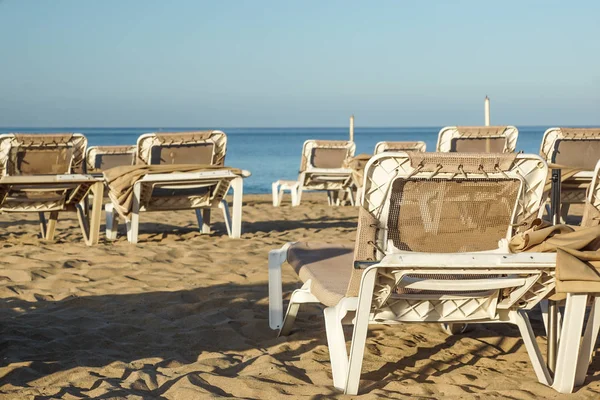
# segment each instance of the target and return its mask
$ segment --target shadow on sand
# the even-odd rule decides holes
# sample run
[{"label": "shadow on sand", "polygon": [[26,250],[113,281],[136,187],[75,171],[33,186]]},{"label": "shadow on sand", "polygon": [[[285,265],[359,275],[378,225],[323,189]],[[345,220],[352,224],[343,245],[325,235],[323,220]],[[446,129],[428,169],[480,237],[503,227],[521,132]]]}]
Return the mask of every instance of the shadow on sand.
[{"label": "shadow on sand", "polygon": [[[311,380],[305,371],[291,364],[318,346],[327,346],[321,309],[316,306],[308,306],[301,311],[295,332],[287,338],[276,338],[276,333],[268,328],[266,292],[266,285],[241,285],[232,283],[205,287],[183,291],[73,297],[58,301],[42,300],[31,302],[5,297],[1,311],[0,352],[2,366],[22,363],[0,378],[0,386],[9,385],[25,388],[33,381],[48,375],[78,367],[104,367],[116,362],[135,364],[136,360],[155,358],[157,362],[138,366],[151,375],[156,375],[158,369],[199,362],[202,354],[217,352],[231,360],[231,366],[216,369],[219,375],[234,377],[256,358],[246,360],[234,353],[252,349],[265,351],[289,342],[303,341],[301,345],[270,354],[284,366],[291,375],[311,385]],[[434,355],[439,351],[452,346],[464,336],[456,335],[439,344],[415,344],[416,352],[413,356],[386,363],[381,368],[364,374],[363,378],[374,383],[361,387],[363,393],[384,387],[386,379],[414,379],[427,382],[431,375],[446,373],[465,364],[462,354],[456,356],[456,360],[444,361],[450,367],[439,371]],[[473,327],[468,336],[477,339],[488,337],[519,337],[518,329],[503,325]],[[153,390],[112,390],[110,396],[124,396],[136,393],[144,396],[159,397],[173,384],[165,384]],[[489,344],[482,341],[480,350],[472,353],[466,364],[474,364],[481,358],[494,358],[507,353],[497,346],[497,355],[490,356]],[[229,396],[222,388],[212,387],[204,381],[204,389],[220,396]],[[75,396],[85,396],[81,388],[68,387],[61,390]],[[407,366],[412,366],[427,360],[417,373],[404,371]],[[114,380],[125,379],[136,369],[132,367]],[[600,360],[596,359],[589,372],[600,370]],[[508,351],[514,351],[522,345],[520,341]],[[542,330],[539,320],[534,322],[537,330]],[[294,285],[285,285],[284,290],[290,292]],[[348,327],[348,339],[352,330]]]}]

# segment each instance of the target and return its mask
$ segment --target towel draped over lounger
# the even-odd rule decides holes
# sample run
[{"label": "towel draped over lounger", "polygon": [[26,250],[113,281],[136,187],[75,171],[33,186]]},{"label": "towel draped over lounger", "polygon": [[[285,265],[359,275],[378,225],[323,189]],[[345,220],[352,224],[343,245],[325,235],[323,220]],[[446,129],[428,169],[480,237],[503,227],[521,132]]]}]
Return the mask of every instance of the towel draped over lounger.
[{"label": "towel draped over lounger", "polygon": [[144,165],[122,166],[109,169],[103,172],[103,174],[109,190],[108,194],[119,214],[127,218],[132,211],[133,199],[133,188],[135,183],[142,179],[147,175],[155,174],[184,173],[215,171],[230,171],[242,177],[243,173],[240,169],[215,165],[191,164],[180,164],[168,165]]},{"label": "towel draped over lounger", "polygon": [[509,247],[512,252],[557,252],[556,273],[556,294],[553,299],[562,299],[566,293],[600,293],[600,225],[588,227],[582,227],[566,225],[551,225],[538,219],[534,221],[528,229],[516,235],[511,239]]}]

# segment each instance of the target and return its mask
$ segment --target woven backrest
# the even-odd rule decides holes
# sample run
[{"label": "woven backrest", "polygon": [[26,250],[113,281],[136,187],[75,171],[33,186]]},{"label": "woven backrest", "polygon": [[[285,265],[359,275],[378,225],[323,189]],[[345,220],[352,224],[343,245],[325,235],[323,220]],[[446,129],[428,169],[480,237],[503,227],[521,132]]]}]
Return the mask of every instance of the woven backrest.
[{"label": "woven backrest", "polygon": [[11,133],[0,135],[0,176],[15,175],[51,175],[75,173],[83,173],[83,160],[88,140],[83,135],[75,133],[30,134]]},{"label": "woven backrest", "polygon": [[477,126],[461,127],[455,126],[453,127],[444,127],[439,133],[436,151],[441,152],[484,153],[510,153],[515,151],[518,134],[517,128],[513,126]]},{"label": "woven backrest", "polygon": [[224,132],[212,130],[212,131],[175,132],[165,133],[166,132],[144,134],[138,138],[137,145],[137,149],[138,163],[150,165],[163,164],[191,164],[224,165],[226,151],[227,137]]},{"label": "woven backrest", "polygon": [[594,170],[597,162],[600,158],[600,128],[550,128],[544,134],[541,145],[540,154],[547,162],[589,171]]},{"label": "woven backrest", "polygon": [[387,223],[388,237],[398,249],[406,251],[453,253],[458,252],[481,251],[496,249],[500,239],[506,238],[512,219],[512,215],[520,193],[521,182],[518,176],[508,179],[502,178],[480,178],[453,180],[443,179],[431,179],[395,180],[391,187],[390,206]]},{"label": "woven backrest", "polygon": [[300,172],[304,172],[314,168],[331,169],[339,169],[344,167],[344,162],[355,154],[355,143],[348,141],[309,140],[304,143],[303,148],[300,168]]},{"label": "woven backrest", "polygon": [[136,146],[130,145],[126,145],[124,146],[92,146],[87,149],[84,164],[86,173],[100,173],[105,170],[115,167],[127,165],[134,165],[136,157]]},{"label": "woven backrest", "polygon": [[383,152],[396,151],[411,151],[426,152],[426,143],[421,141],[412,142],[408,142],[397,141],[399,142],[391,141],[383,141],[377,143],[374,150],[374,154],[378,154]]},{"label": "woven backrest", "polygon": [[[384,153],[374,156],[365,169],[364,200],[359,213],[359,224],[355,248],[355,259],[359,261],[380,260],[385,253],[399,250],[425,252],[456,252],[479,251],[497,249],[499,239],[509,239],[518,228],[540,215],[547,164],[536,155],[499,154],[411,153]],[[348,289],[348,295],[357,294],[361,271],[355,270]]]}]

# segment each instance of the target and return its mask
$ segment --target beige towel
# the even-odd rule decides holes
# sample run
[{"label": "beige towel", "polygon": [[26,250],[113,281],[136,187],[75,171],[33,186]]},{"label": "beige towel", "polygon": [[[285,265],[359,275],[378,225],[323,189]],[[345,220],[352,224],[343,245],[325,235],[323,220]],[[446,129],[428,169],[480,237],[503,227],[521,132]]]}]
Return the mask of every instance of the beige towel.
[{"label": "beige towel", "polygon": [[509,243],[510,250],[515,253],[522,252],[557,252],[556,279],[556,295],[551,298],[557,300],[563,298],[565,293],[600,293],[600,243],[600,226],[586,227],[563,225],[553,226],[537,218],[528,229],[514,236]]},{"label": "beige towel", "polygon": [[147,175],[156,174],[197,172],[221,170],[231,171],[235,174],[242,176],[242,172],[240,169],[211,165],[189,164],[173,165],[144,165],[120,166],[106,170],[103,174],[109,190],[108,194],[115,207],[119,214],[127,218],[131,212],[133,200],[133,185]]}]

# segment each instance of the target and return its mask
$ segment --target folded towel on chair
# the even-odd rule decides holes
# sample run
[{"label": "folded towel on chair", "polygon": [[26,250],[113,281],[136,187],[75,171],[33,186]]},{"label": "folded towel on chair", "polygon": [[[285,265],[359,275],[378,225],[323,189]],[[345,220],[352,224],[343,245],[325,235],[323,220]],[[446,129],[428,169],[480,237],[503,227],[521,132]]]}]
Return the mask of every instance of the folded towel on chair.
[{"label": "folded towel on chair", "polygon": [[214,171],[230,171],[236,175],[243,176],[247,175],[245,171],[235,168],[214,165],[192,164],[171,164],[169,165],[148,165],[120,166],[106,170],[103,174],[108,187],[108,194],[115,208],[119,213],[127,219],[132,210],[133,200],[133,190],[134,184],[148,175],[159,174],[182,173],[188,173]]}]

